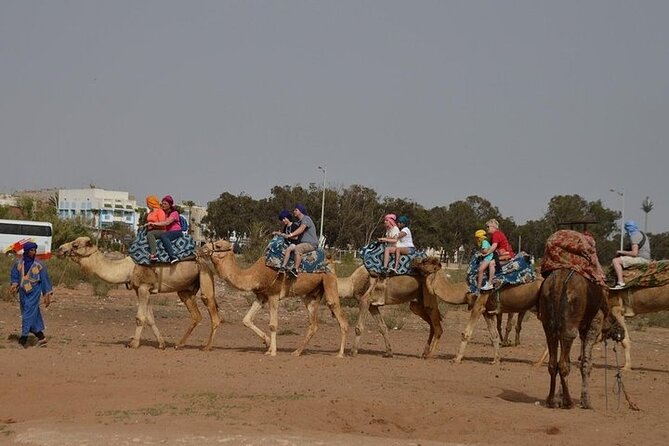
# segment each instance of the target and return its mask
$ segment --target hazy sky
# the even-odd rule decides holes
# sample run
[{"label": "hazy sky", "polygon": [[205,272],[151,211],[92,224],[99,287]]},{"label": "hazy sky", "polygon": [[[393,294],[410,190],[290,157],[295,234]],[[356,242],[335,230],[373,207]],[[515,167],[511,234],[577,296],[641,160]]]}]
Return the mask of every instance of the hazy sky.
[{"label": "hazy sky", "polygon": [[326,163],[329,187],[360,184],[374,188],[380,195],[410,198],[428,207],[446,204],[476,194],[486,198],[519,223],[542,217],[552,195],[577,193],[589,200],[602,199],[605,206],[620,210],[621,200],[610,188],[624,189],[626,215],[643,223],[642,200],[649,195],[656,208],[649,215],[649,231],[669,231],[669,25],[669,2],[663,1],[286,1],[0,1],[0,148],[2,155],[0,192],[46,187],[83,188],[92,183],[107,189],[128,190],[141,201],[149,193],[206,203],[225,191],[265,198],[273,185],[321,183],[324,175],[316,167]]}]

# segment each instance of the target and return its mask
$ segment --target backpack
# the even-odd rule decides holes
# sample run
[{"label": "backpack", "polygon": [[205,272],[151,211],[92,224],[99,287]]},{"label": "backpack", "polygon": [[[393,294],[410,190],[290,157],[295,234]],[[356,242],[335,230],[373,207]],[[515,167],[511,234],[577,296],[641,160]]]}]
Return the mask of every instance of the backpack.
[{"label": "backpack", "polygon": [[179,214],[179,222],[181,227],[181,231],[185,233],[187,233],[189,227],[187,219],[181,214]]}]

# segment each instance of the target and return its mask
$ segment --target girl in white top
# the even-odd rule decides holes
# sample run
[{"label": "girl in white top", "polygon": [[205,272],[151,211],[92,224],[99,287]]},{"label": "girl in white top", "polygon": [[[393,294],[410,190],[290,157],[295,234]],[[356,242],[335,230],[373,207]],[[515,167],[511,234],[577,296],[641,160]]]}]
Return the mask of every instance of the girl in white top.
[{"label": "girl in white top", "polygon": [[384,225],[386,229],[385,236],[378,238],[378,241],[386,244],[386,246],[396,246],[398,238],[400,231],[397,226],[395,214],[387,214],[384,218]]},{"label": "girl in white top", "polygon": [[[408,217],[404,216],[401,216],[396,220],[400,231],[397,238],[397,242],[395,246],[387,246],[384,252],[384,270],[391,272],[396,274],[399,267],[399,263],[401,255],[406,255],[414,252],[415,248],[413,243],[411,231],[408,227],[409,221]],[[394,268],[388,269],[388,265],[391,253],[395,255],[395,264]]]}]

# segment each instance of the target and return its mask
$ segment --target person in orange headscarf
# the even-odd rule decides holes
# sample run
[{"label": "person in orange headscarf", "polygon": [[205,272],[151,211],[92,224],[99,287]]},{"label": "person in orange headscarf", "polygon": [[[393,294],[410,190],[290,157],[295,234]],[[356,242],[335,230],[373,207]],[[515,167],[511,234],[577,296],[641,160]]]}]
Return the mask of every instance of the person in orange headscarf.
[{"label": "person in orange headscarf", "polygon": [[[161,227],[153,226],[154,223],[166,220],[166,216],[165,212],[161,207],[161,202],[156,196],[150,195],[146,197],[146,203],[150,211],[147,216],[147,226],[150,230],[147,234],[147,240],[150,246],[151,258],[152,261],[158,260],[155,254],[157,248],[156,241],[156,237],[160,237],[164,233],[165,229]],[[154,237],[148,237],[148,234],[152,234]],[[152,243],[154,247],[151,247]]]},{"label": "person in orange headscarf", "polygon": [[147,216],[147,223],[152,223],[166,220],[166,216],[164,210],[161,208],[159,199],[155,195],[150,195],[146,197],[146,202],[147,206],[150,210]]}]

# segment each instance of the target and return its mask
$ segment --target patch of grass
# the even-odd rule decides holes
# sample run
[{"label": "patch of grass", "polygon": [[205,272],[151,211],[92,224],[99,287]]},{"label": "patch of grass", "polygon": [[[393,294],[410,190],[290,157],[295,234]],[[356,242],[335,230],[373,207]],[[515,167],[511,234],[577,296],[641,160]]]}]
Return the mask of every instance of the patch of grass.
[{"label": "patch of grass", "polygon": [[386,325],[388,329],[395,329],[399,330],[403,328],[406,322],[406,319],[410,311],[407,305],[400,305],[398,306],[393,306],[391,310],[388,306],[386,311],[384,311],[383,315]]}]

